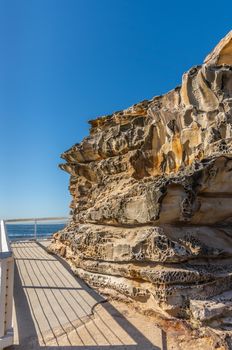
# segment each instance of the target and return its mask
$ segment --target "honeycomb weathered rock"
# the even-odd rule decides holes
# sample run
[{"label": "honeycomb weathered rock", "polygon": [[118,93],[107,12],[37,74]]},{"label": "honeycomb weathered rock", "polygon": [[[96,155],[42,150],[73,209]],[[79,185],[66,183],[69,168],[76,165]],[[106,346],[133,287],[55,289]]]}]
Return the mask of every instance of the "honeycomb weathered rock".
[{"label": "honeycomb weathered rock", "polygon": [[141,102],[125,110],[90,121],[91,126],[90,135],[67,151],[61,156],[66,162],[60,166],[70,174],[70,191],[73,198],[71,205],[72,211],[72,221],[66,229],[54,235],[50,250],[64,256],[70,263],[74,271],[89,283],[101,289],[106,288],[114,296],[124,295],[131,300],[135,300],[141,308],[181,317],[188,317],[190,301],[196,299],[205,300],[232,288],[232,229],[231,225],[232,209],[232,32],[230,32],[206,59],[204,64],[192,68],[183,75],[182,86],[171,91],[165,95]]}]

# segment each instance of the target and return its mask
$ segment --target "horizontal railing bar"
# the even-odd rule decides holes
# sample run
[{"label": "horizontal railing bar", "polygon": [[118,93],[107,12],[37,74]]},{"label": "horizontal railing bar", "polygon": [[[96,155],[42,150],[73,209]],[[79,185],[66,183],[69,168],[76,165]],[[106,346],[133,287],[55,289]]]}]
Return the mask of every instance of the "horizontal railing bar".
[{"label": "horizontal railing bar", "polygon": [[[18,238],[23,237],[34,237],[34,233],[28,233],[24,234],[9,234],[9,237],[14,237]],[[54,232],[50,232],[48,233],[38,233],[37,236],[50,236],[48,235],[52,236]]]},{"label": "horizontal railing bar", "polygon": [[10,219],[4,220],[5,223],[22,222],[41,221],[50,221],[63,220],[67,220],[71,217],[47,217],[43,218],[26,218],[14,219]]},{"label": "horizontal railing bar", "polygon": [[9,252],[0,252],[0,261],[8,258],[12,257],[13,255],[12,251],[7,251]]}]

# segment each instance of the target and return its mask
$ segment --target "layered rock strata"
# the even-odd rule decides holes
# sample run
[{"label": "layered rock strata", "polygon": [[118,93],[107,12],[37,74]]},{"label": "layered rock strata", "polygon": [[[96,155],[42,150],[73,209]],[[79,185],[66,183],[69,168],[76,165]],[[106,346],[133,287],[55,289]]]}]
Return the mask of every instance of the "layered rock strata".
[{"label": "layered rock strata", "polygon": [[70,192],[72,196],[71,209],[72,220],[66,228],[54,235],[50,250],[61,255],[68,260],[76,274],[92,285],[111,294],[115,297],[123,296],[128,300],[133,300],[143,309],[178,317],[188,317],[192,314],[197,313],[194,300],[207,300],[232,288],[232,228],[231,224],[232,212],[232,31],[216,46],[203,64],[192,68],[183,75],[182,85],[162,96],[158,96],[134,105],[127,109],[91,121],[90,135],[67,151],[61,156],[66,162],[60,167],[70,174]]}]

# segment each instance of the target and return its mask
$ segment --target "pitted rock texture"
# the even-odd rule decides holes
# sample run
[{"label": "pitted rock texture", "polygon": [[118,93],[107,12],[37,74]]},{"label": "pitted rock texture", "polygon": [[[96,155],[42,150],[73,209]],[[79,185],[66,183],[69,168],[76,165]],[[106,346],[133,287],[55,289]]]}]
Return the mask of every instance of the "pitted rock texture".
[{"label": "pitted rock texture", "polygon": [[100,290],[108,293],[117,298],[133,301],[142,309],[150,312],[155,311],[171,316],[188,318],[193,314],[190,306],[193,300],[206,300],[232,288],[232,228],[231,224],[232,212],[232,32],[230,32],[207,57],[204,64],[192,68],[183,75],[182,85],[162,96],[158,96],[135,105],[125,110],[90,121],[91,127],[89,136],[61,155],[66,162],[60,167],[70,174],[71,211],[72,219],[68,227],[54,235],[50,250],[67,258],[75,273]]}]

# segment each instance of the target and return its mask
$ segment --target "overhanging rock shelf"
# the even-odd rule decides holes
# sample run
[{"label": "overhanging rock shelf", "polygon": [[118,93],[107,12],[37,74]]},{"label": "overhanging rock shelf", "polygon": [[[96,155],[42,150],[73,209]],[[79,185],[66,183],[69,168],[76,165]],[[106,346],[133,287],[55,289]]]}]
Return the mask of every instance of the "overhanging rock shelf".
[{"label": "overhanging rock shelf", "polygon": [[114,297],[133,302],[144,311],[157,311],[167,316],[188,317],[193,313],[197,316],[196,307],[191,311],[192,301],[196,299],[207,300],[230,289],[232,285],[232,228],[231,224],[232,212],[232,31],[217,46],[203,64],[192,68],[183,75],[182,85],[162,96],[158,96],[134,105],[128,109],[90,121],[91,126],[90,135],[61,155],[66,162],[60,167],[70,174],[70,190],[72,197],[72,220],[68,227],[54,235],[50,250],[66,258],[76,274],[83,278],[90,284]]}]

